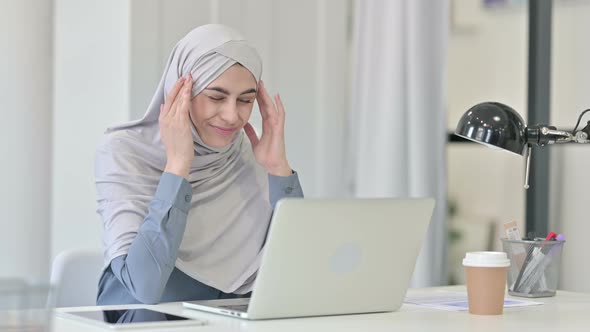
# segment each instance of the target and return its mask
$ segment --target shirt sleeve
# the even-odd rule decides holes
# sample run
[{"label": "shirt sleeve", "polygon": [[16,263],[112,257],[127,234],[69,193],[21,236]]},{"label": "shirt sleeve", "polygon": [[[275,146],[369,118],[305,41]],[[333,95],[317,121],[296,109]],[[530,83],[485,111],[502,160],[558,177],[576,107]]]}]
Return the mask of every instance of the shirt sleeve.
[{"label": "shirt sleeve", "polygon": [[182,177],[169,173],[163,173],[157,188],[155,195],[148,208],[148,213],[135,238],[129,248],[127,255],[118,257],[111,261],[110,265],[113,273],[134,298],[143,303],[150,304],[159,302],[167,282],[174,268],[178,250],[182,240],[187,220],[187,216],[192,198],[192,189],[189,183]]},{"label": "shirt sleeve", "polygon": [[303,191],[298,178],[298,174],[294,171],[290,176],[276,176],[269,174],[269,198],[273,211],[278,201],[283,198],[303,198],[304,196]]}]

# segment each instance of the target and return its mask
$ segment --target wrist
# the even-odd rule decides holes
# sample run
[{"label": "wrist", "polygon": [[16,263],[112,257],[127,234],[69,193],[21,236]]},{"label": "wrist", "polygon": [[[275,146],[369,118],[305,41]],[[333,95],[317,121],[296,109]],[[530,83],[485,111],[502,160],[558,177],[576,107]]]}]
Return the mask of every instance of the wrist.
[{"label": "wrist", "polygon": [[190,165],[187,165],[183,163],[178,163],[168,162],[166,165],[164,172],[170,173],[175,175],[180,176],[186,179],[188,179],[189,169],[190,171]]},{"label": "wrist", "polygon": [[282,177],[290,176],[294,173],[288,163],[284,164],[267,168],[268,173],[274,176],[284,176]]}]

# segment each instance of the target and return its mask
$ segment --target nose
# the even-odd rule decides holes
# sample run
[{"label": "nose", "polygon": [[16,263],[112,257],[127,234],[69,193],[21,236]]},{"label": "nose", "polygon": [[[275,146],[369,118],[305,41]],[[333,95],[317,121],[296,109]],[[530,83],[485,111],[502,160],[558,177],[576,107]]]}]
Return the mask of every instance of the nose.
[{"label": "nose", "polygon": [[235,100],[228,100],[227,102],[223,104],[220,110],[219,115],[222,121],[228,125],[233,125],[237,123],[238,121],[238,111],[237,104]]}]

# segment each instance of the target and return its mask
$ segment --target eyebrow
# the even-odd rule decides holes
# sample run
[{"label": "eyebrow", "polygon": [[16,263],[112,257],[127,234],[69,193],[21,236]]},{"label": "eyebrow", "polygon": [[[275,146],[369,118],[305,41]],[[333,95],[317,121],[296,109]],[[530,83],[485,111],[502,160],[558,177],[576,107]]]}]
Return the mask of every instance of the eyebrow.
[{"label": "eyebrow", "polygon": [[[215,91],[228,95],[230,95],[230,92],[227,90],[221,87],[208,87],[204,90],[210,90]],[[253,93],[256,93],[256,89],[252,88],[241,93],[239,94],[241,95]]]}]

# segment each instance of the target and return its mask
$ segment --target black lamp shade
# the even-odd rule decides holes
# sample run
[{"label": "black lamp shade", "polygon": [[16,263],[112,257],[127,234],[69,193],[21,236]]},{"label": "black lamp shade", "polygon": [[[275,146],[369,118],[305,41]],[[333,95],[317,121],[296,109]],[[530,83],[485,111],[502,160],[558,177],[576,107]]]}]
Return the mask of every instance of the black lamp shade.
[{"label": "black lamp shade", "polygon": [[476,105],[471,108],[463,115],[458,124],[455,134],[461,137],[489,146],[503,149],[524,156],[526,153],[527,142],[526,137],[526,126],[523,119],[515,110],[508,106],[497,102],[485,102]]}]

